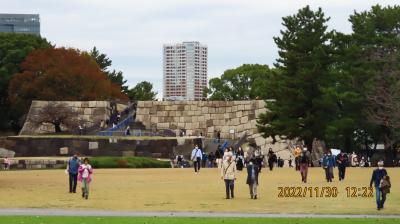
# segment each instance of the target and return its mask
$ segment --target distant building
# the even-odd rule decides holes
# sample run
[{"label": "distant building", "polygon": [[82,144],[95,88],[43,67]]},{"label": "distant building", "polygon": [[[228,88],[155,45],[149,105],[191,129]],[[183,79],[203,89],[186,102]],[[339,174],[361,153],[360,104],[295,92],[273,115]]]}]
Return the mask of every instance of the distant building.
[{"label": "distant building", "polygon": [[165,44],[163,47],[163,58],[164,56],[163,65],[163,100],[201,100],[203,95],[204,88],[207,88],[207,46],[202,45],[198,42],[182,42],[184,43],[170,44]]},{"label": "distant building", "polygon": [[31,34],[40,35],[40,19],[38,14],[0,14],[0,33],[18,33]]}]

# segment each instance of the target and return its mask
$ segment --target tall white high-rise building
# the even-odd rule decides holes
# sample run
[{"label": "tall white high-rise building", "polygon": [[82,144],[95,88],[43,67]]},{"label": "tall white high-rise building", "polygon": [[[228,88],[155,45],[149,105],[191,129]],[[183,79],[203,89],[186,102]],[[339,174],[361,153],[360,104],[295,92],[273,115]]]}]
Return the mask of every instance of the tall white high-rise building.
[{"label": "tall white high-rise building", "polygon": [[191,42],[186,42],[174,44],[165,44],[163,47],[163,85],[163,100],[201,100],[203,95],[204,88],[207,88],[207,46],[195,41]]}]

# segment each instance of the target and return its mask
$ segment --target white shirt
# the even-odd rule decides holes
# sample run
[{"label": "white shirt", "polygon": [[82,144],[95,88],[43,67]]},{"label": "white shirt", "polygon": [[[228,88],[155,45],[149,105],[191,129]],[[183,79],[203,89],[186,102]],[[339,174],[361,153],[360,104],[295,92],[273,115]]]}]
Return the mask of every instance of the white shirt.
[{"label": "white shirt", "polygon": [[195,149],[197,148],[193,149],[191,156],[191,157],[193,161],[197,160],[197,156],[198,157],[202,158],[202,152],[200,148]]},{"label": "white shirt", "polygon": [[87,178],[89,175],[89,170],[90,170],[92,169],[90,164],[83,164],[81,165],[83,169],[82,178]]}]

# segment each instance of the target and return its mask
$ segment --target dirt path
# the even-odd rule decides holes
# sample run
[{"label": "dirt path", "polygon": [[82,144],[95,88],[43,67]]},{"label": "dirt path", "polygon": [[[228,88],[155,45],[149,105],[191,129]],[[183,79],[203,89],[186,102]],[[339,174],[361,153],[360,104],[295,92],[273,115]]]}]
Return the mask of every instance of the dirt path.
[{"label": "dirt path", "polygon": [[0,216],[89,216],[112,217],[238,217],[277,218],[391,218],[400,219],[400,215],[359,215],[337,214],[291,214],[281,213],[277,214],[261,213],[238,213],[218,212],[214,213],[206,212],[152,212],[118,211],[85,210],[63,210],[41,209],[0,209]]}]

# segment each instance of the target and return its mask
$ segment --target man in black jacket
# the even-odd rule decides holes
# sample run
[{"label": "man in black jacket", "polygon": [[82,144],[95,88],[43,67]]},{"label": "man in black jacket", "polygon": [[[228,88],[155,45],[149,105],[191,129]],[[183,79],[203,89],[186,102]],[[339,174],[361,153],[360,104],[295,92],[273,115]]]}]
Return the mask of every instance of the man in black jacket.
[{"label": "man in black jacket", "polygon": [[383,165],[384,165],[383,161],[379,161],[378,164],[378,168],[373,171],[370,183],[370,187],[372,187],[373,182],[374,183],[376,195],[377,210],[383,209],[384,207],[385,198],[381,198],[382,194],[380,187],[380,183],[382,178],[387,175],[387,173],[386,169],[384,169]]},{"label": "man in black jacket", "polygon": [[247,166],[247,179],[246,184],[250,185],[249,186],[250,191],[251,199],[257,199],[257,189],[259,172],[259,168],[254,159],[251,159],[248,165]]},{"label": "man in black jacket", "polygon": [[345,177],[345,173],[348,162],[348,156],[346,154],[341,151],[339,155],[336,158],[336,164],[338,165],[339,175],[339,181],[345,180],[344,179]]}]

